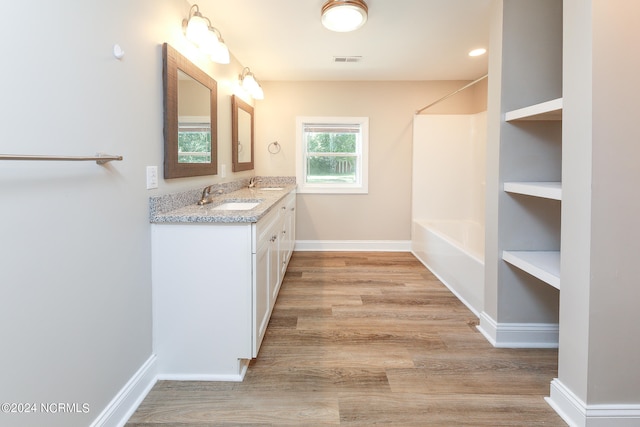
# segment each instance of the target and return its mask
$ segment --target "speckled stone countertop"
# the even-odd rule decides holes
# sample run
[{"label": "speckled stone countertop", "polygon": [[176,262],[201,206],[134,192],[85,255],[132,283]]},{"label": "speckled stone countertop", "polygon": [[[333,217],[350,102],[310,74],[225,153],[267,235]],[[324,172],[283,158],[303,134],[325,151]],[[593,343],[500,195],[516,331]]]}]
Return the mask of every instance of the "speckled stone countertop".
[{"label": "speckled stone countertop", "polygon": [[[213,185],[211,192],[213,202],[202,206],[197,205],[197,201],[201,198],[203,188],[168,195],[151,197],[149,202],[150,212],[150,222],[158,224],[183,223],[247,223],[256,222],[261,218],[276,204],[296,188],[295,177],[257,177],[256,187],[248,188],[249,179],[244,179],[228,183]],[[214,210],[216,206],[228,202],[249,202],[251,201],[260,201],[257,206],[248,210]],[[280,190],[273,190],[273,188],[283,188]]]}]

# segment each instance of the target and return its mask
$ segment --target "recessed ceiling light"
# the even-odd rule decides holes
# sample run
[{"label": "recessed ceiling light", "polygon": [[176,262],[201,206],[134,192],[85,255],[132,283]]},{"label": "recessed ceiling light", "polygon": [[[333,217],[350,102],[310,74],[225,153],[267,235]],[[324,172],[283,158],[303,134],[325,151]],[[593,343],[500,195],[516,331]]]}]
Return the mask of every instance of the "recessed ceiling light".
[{"label": "recessed ceiling light", "polygon": [[471,50],[468,55],[473,57],[478,56],[480,56],[486,53],[486,49],[484,48],[479,48],[477,49]]}]

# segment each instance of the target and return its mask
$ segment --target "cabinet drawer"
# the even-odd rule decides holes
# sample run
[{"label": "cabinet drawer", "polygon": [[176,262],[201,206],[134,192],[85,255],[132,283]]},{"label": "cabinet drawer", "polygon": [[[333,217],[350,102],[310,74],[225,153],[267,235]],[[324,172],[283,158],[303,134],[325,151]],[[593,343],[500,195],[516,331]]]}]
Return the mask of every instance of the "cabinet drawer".
[{"label": "cabinet drawer", "polygon": [[272,208],[267,214],[256,223],[252,224],[253,229],[254,233],[254,239],[252,239],[252,252],[256,253],[258,248],[263,242],[268,241],[270,237],[269,234],[274,223],[279,220],[279,205]]}]

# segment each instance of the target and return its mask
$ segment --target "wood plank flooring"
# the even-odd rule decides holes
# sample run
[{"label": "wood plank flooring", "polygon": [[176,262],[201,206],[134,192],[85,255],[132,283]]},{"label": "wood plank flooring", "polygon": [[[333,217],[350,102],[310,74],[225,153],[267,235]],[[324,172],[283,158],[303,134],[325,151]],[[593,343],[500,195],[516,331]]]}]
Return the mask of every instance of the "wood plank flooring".
[{"label": "wood plank flooring", "polygon": [[236,383],[162,381],[157,383],[129,421],[127,427],[174,426],[372,426],[567,426],[542,398],[549,393],[550,381],[557,376],[557,351],[544,349],[496,349],[476,330],[477,318],[410,253],[334,252],[294,252],[258,358],[252,361],[244,382]]}]

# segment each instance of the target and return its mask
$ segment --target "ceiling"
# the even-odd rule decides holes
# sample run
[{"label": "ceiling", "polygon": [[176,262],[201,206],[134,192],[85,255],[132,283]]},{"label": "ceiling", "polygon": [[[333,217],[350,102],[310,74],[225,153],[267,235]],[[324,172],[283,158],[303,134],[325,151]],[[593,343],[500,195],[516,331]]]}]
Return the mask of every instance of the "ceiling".
[{"label": "ceiling", "polygon": [[[470,50],[480,47],[488,48],[490,0],[366,0],[369,10],[369,17],[365,26],[351,33],[336,33],[323,28],[320,21],[320,11],[326,0],[189,0],[193,5],[196,1],[201,11],[221,33],[232,54],[261,81],[344,80],[412,81],[419,80],[472,80],[487,73],[488,55],[473,58],[467,55]],[[334,62],[335,56],[361,56],[360,62]]]}]

